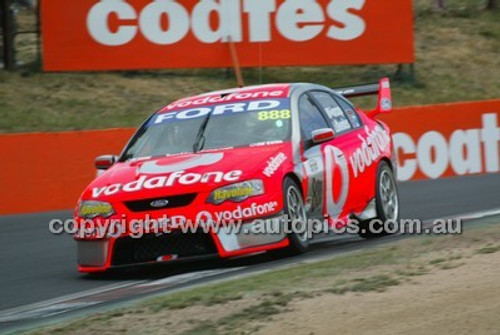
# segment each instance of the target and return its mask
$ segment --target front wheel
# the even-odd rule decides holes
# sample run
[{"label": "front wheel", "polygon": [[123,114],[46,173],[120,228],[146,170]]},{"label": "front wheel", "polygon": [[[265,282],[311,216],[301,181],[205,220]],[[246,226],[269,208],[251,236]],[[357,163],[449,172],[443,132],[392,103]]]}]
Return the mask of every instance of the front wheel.
[{"label": "front wheel", "polygon": [[284,181],[283,187],[284,209],[284,213],[288,219],[285,223],[289,225],[288,233],[287,236],[289,240],[289,246],[283,249],[274,250],[269,252],[270,255],[276,257],[283,257],[300,254],[306,251],[309,245],[307,222],[307,216],[302,194],[300,189],[296,182],[292,179],[287,177]]},{"label": "front wheel", "polygon": [[363,238],[374,238],[388,235],[393,231],[394,225],[398,223],[399,219],[399,196],[395,177],[393,172],[387,162],[383,161],[379,164],[377,171],[376,188],[376,204],[377,218],[373,220],[362,221],[359,226],[360,230],[358,235]]}]

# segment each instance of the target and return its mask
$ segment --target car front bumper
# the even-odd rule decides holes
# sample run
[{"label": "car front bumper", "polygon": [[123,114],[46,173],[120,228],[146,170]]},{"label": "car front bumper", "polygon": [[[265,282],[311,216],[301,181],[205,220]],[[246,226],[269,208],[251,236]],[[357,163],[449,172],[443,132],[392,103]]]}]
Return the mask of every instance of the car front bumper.
[{"label": "car front bumper", "polygon": [[289,244],[288,238],[282,228],[282,219],[283,213],[263,219],[255,219],[240,225],[236,224],[212,228],[207,232],[200,231],[194,232],[185,232],[178,230],[163,234],[147,234],[140,238],[133,238],[129,236],[123,236],[115,238],[92,240],[77,240],[78,260],[78,270],[84,273],[103,272],[115,268],[180,261],[186,261],[209,257],[216,257],[227,258],[257,253],[285,247]]}]

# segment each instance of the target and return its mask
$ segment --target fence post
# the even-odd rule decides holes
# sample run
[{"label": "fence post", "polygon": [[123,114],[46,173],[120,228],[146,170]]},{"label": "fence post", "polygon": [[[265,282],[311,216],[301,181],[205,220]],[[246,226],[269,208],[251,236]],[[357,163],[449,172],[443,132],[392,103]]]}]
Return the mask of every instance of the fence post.
[{"label": "fence post", "polygon": [[13,13],[11,9],[11,0],[2,0],[2,13],[3,15],[2,20],[3,28],[2,26],[3,40],[3,52],[4,68],[9,71],[14,71],[16,68],[15,56],[14,45],[15,27]]},{"label": "fence post", "polygon": [[37,33],[36,31],[37,41],[37,60],[41,65],[42,63],[42,50],[41,29],[41,4],[42,0],[38,0],[36,4],[35,12],[36,14],[36,27]]}]

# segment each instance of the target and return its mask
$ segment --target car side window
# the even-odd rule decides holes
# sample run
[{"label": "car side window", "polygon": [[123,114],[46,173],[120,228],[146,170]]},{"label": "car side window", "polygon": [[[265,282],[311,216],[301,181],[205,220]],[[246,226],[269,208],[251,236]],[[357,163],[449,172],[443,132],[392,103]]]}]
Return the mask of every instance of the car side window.
[{"label": "car side window", "polygon": [[343,99],[339,98],[337,98],[337,100],[347,116],[353,128],[358,128],[362,126],[359,115],[358,115],[354,107]]},{"label": "car side window", "polygon": [[305,94],[300,97],[299,102],[299,115],[302,133],[303,133],[303,140],[308,141],[312,140],[312,132],[315,130],[325,128],[330,128],[322,114],[320,110],[309,98],[306,94]]},{"label": "car side window", "polygon": [[331,122],[332,122],[333,128],[337,134],[345,132],[352,129],[351,124],[348,118],[341,107],[337,102],[329,93],[320,91],[316,91],[312,92],[313,96],[319,103],[322,106]]}]

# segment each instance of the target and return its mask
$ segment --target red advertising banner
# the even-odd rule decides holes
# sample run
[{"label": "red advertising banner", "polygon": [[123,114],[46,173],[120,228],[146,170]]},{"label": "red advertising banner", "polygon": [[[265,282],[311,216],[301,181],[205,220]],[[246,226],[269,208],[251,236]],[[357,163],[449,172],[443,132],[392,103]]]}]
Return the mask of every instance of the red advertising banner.
[{"label": "red advertising banner", "polygon": [[398,180],[403,181],[418,179],[437,179],[437,178],[500,172],[500,100],[455,103],[414,107],[408,107],[397,109],[390,114],[379,116],[391,126],[395,148],[398,154]]},{"label": "red advertising banner", "polygon": [[179,68],[228,67],[232,65],[229,42],[234,42],[241,66],[283,66],[393,63],[412,63],[414,59],[412,0],[383,1],[369,0],[82,0],[75,1],[61,0],[42,0],[41,5],[44,60],[44,69],[48,71],[101,70]]}]

